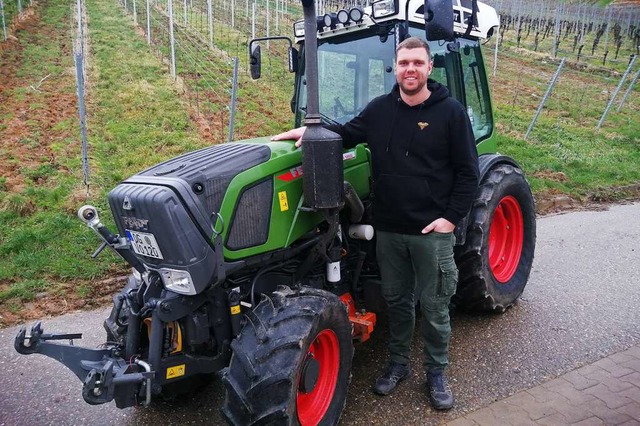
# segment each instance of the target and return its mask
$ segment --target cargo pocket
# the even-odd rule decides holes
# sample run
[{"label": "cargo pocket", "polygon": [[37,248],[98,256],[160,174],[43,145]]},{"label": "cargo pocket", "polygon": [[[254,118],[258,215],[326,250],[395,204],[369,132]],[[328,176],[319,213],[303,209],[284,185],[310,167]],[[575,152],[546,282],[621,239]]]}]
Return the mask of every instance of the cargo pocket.
[{"label": "cargo pocket", "polygon": [[450,297],[455,294],[458,281],[458,270],[453,257],[453,253],[450,255],[443,257],[438,256],[439,274],[437,296],[442,297]]}]

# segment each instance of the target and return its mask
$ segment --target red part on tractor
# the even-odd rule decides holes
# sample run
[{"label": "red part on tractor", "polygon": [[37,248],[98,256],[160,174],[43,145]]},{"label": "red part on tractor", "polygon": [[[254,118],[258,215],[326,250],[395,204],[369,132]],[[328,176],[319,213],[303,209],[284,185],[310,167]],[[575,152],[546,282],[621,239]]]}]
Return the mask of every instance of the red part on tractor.
[{"label": "red part on tractor", "polygon": [[497,281],[504,283],[508,282],[514,275],[519,265],[524,239],[524,227],[522,211],[519,202],[512,196],[507,196],[501,199],[495,210],[491,224],[488,243],[490,267]]},{"label": "red part on tractor", "polygon": [[349,319],[353,326],[353,339],[359,342],[363,342],[368,340],[375,327],[377,319],[375,312],[361,311],[356,311],[355,303],[351,294],[350,293],[346,293],[339,297],[346,306],[347,306],[348,310]]}]

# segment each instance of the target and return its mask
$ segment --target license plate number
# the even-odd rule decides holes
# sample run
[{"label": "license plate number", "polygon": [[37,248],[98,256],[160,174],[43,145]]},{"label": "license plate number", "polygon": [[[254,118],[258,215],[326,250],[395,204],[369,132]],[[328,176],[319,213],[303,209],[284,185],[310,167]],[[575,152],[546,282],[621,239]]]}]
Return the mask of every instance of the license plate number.
[{"label": "license plate number", "polygon": [[164,259],[154,235],[150,233],[146,233],[128,230],[125,230],[126,235],[129,240],[134,251],[136,253],[143,256],[159,259]]}]

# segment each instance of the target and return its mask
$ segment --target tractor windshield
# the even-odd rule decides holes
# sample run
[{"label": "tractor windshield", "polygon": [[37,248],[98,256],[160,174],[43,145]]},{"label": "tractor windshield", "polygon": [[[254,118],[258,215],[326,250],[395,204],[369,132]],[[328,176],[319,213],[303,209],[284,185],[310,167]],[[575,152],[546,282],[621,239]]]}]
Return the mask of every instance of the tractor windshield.
[{"label": "tractor windshield", "polygon": [[[325,123],[345,123],[356,115],[374,98],[389,92],[396,82],[393,68],[395,56],[395,38],[393,28],[390,33],[370,32],[367,36],[355,39],[351,36],[344,36],[319,40],[318,51],[318,72],[319,108]],[[487,82],[478,41],[459,39],[459,51],[448,49],[446,42],[430,42],[431,53],[434,63],[434,67],[431,78],[447,86],[453,96],[467,106],[477,142],[490,137],[493,128],[492,115]],[[306,77],[303,71],[298,77],[296,99],[296,125],[301,125],[306,111]],[[424,29],[410,28],[410,34],[424,37]]]}]

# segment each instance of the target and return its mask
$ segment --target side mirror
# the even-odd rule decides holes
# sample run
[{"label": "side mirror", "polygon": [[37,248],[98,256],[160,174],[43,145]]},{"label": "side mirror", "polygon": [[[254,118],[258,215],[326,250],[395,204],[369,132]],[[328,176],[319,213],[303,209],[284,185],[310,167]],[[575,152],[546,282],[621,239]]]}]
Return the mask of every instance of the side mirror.
[{"label": "side mirror", "polygon": [[287,41],[289,46],[288,55],[288,66],[290,72],[296,72],[298,67],[298,51],[293,46],[293,44],[290,38],[285,36],[273,36],[269,37],[265,37],[252,39],[249,43],[250,61],[250,70],[251,76],[254,80],[260,78],[261,74],[261,51],[258,42],[270,40],[282,40]]},{"label": "side mirror", "polygon": [[250,72],[252,79],[259,79],[261,75],[261,52],[260,47],[257,43],[251,46],[250,59]]},{"label": "side mirror", "polygon": [[439,40],[452,41],[455,39],[453,25],[454,27],[454,16],[452,0],[425,0],[424,10],[426,11],[424,15],[425,19],[426,40],[431,41]]}]

